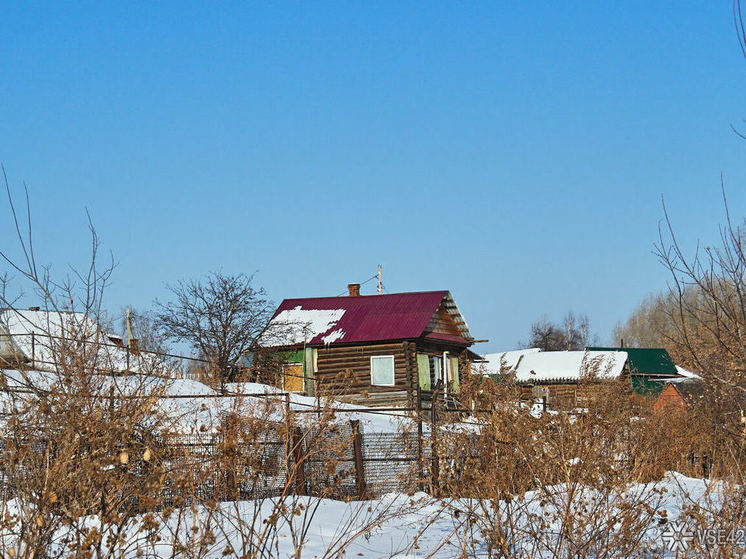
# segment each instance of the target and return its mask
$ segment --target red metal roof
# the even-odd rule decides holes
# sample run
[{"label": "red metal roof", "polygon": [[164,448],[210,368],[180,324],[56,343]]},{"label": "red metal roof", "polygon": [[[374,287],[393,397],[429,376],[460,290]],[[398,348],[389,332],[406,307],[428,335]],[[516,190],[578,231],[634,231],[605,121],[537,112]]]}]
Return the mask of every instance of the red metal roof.
[{"label": "red metal roof", "polygon": [[[322,323],[323,332],[312,331],[305,340],[292,339],[293,344],[304,342],[308,345],[317,345],[344,344],[390,340],[413,339],[421,337],[440,304],[445,301],[449,313],[457,315],[462,324],[465,337],[470,338],[466,325],[458,312],[448,291],[431,291],[378,295],[288,299],[284,300],[273,315],[273,322],[291,315],[302,322],[303,311],[326,311],[337,316],[341,313],[341,317],[326,324]],[[448,336],[449,341],[470,344],[472,341],[456,336]]]}]

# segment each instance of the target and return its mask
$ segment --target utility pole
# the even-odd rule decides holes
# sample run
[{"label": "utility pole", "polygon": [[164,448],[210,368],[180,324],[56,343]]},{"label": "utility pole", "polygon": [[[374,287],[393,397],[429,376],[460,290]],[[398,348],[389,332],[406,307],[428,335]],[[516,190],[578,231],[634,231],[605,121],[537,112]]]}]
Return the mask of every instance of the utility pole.
[{"label": "utility pole", "polygon": [[131,313],[129,305],[126,309],[126,318],[125,316],[126,324],[126,365],[127,371],[130,371],[130,354],[131,334],[131,330],[130,315]]},{"label": "utility pole", "polygon": [[130,319],[131,315],[131,311],[129,307],[126,307],[126,344],[129,349],[131,338],[131,323]]},{"label": "utility pole", "polygon": [[378,295],[381,295],[383,291],[382,276],[382,265],[378,264],[378,282],[377,291]]}]

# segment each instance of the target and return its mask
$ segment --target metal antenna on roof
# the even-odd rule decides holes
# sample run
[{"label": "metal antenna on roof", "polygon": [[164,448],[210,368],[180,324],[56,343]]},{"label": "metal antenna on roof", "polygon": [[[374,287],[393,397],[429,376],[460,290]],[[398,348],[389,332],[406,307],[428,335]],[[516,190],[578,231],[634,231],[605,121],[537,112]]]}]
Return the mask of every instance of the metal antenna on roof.
[{"label": "metal antenna on roof", "polygon": [[378,264],[378,282],[377,291],[378,295],[381,295],[383,291],[382,274],[382,265]]}]

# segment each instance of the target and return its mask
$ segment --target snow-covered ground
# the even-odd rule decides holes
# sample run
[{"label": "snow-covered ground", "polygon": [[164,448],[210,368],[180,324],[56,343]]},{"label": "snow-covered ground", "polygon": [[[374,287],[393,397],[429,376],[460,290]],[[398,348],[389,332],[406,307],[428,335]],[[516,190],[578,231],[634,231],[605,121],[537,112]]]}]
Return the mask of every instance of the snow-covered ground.
[{"label": "snow-covered ground", "polygon": [[[116,557],[171,557],[176,543],[195,550],[201,538],[208,533],[215,539],[202,549],[201,557],[249,556],[249,543],[266,542],[264,553],[253,552],[252,557],[291,557],[318,558],[326,557],[415,558],[488,557],[488,546],[482,530],[494,528],[502,518],[502,528],[513,549],[510,556],[540,558],[575,556],[563,552],[559,534],[566,530],[578,530],[576,523],[582,513],[577,495],[578,508],[567,515],[555,505],[567,502],[567,489],[560,485],[541,491],[532,491],[511,500],[510,506],[501,500],[495,509],[490,502],[436,499],[422,492],[414,495],[390,494],[374,501],[346,502],[305,497],[222,503],[215,509],[196,508],[176,511],[167,519],[155,517],[157,529],[143,530],[142,518],[137,518],[127,528],[126,549]],[[629,486],[625,495],[631,502],[648,503],[650,510],[639,504],[631,516],[639,516],[639,525],[622,537],[636,541],[633,551],[619,549],[603,557],[680,557],[681,546],[693,547],[696,529],[693,525],[677,533],[671,529],[693,504],[717,508],[722,501],[722,488],[719,484],[668,472],[661,482]],[[618,495],[586,491],[582,499],[584,507],[600,507],[600,512],[576,543],[593,541],[595,545],[607,545],[624,532],[618,517]],[[712,517],[705,521],[705,527],[724,528]],[[11,544],[15,536],[5,531],[3,542]],[[94,518],[80,520],[82,525],[97,526]],[[61,545],[66,530],[61,528],[55,537]],[[508,522],[508,510],[512,511],[512,524]],[[595,557],[592,552],[582,557]]]},{"label": "snow-covered ground", "polygon": [[[318,504],[318,509],[308,523],[308,530],[301,557],[333,557],[406,558],[423,557],[448,558],[465,556],[474,557],[487,557],[487,544],[479,529],[490,526],[494,520],[482,514],[491,507],[480,508],[474,501],[435,499],[421,492],[411,497],[400,494],[391,494],[374,501],[345,503],[338,501],[301,498],[306,507]],[[676,553],[670,549],[669,525],[676,522],[693,503],[705,508],[722,503],[721,487],[705,480],[689,478],[677,473],[669,473],[658,483],[631,485],[627,492],[628,499],[644,501],[656,511],[645,513],[640,505],[640,516],[650,518],[642,527],[639,545],[640,557],[650,557],[642,552],[643,548],[660,553],[659,557],[677,557]],[[564,487],[558,486],[542,491],[529,492],[511,504],[514,511],[517,503],[525,504],[524,512],[515,515],[515,556],[541,558],[554,556],[549,548],[557,543],[558,535],[563,527],[551,503],[566,503],[567,493]],[[607,518],[596,518],[592,529],[605,525],[614,526],[617,510],[608,496],[591,491],[584,498],[584,506],[595,501],[609,504],[605,511]],[[276,557],[291,557],[294,551],[289,522],[280,521]],[[224,504],[220,512],[227,517],[247,518],[255,513],[255,502]],[[228,530],[223,541],[215,542],[215,557],[229,545],[240,554],[239,535]],[[258,511],[263,519],[272,514],[275,501],[265,500]],[[539,518],[551,518],[543,535],[538,538],[531,533],[537,527]],[[481,511],[481,517],[470,523],[466,510]],[[499,514],[507,521],[506,505],[501,501]],[[173,528],[163,531],[165,540],[173,536]],[[295,530],[303,522],[294,516]],[[167,542],[159,553],[168,552],[170,548]],[[628,553],[619,556],[636,556]]]},{"label": "snow-covered ground", "polygon": [[404,429],[410,430],[416,427],[410,419],[395,413],[378,411],[374,408],[349,404],[333,400],[319,399],[285,391],[269,385],[254,383],[234,383],[226,386],[226,395],[219,395],[210,388],[196,381],[172,380],[167,382],[165,392],[157,403],[172,419],[176,430],[185,434],[207,436],[217,431],[225,414],[235,412],[244,417],[256,417],[267,421],[284,422],[288,408],[295,413],[295,423],[300,424],[314,421],[316,415],[313,411],[334,408],[336,421],[343,422],[354,420],[360,421],[360,430],[365,433],[397,433]]},{"label": "snow-covered ground", "polygon": [[[222,395],[203,383],[187,379],[169,379],[153,376],[128,375],[115,377],[99,376],[99,393],[108,396],[113,387],[115,396],[158,395],[157,405],[170,420],[174,431],[188,436],[209,437],[218,431],[226,413],[236,412],[245,417],[256,417],[267,421],[284,422],[287,408],[296,413],[296,423],[311,422],[316,415],[311,411],[331,407],[337,410],[336,421],[359,420],[362,433],[399,433],[402,429],[413,430],[416,426],[410,419],[392,412],[381,412],[372,407],[353,405],[337,401],[319,400],[315,398],[287,392],[269,385],[256,383],[234,383],[226,385],[226,394]],[[23,392],[39,390],[43,392],[53,390],[60,377],[48,371],[6,369],[0,371],[9,390]],[[7,394],[0,393],[0,403],[12,405],[7,399]]]},{"label": "snow-covered ground", "polygon": [[[666,530],[693,508],[702,507],[705,519],[723,503],[723,485],[670,472],[658,483],[630,485],[623,494],[575,487],[572,499],[566,486],[556,486],[514,497],[510,503],[436,499],[425,494],[390,494],[372,501],[346,502],[308,497],[290,497],[282,503],[278,498],[217,504],[217,510],[195,509],[176,511],[175,516],[156,519],[158,542],[146,538],[155,534],[142,532],[144,518],[136,518],[127,530],[131,537],[126,539],[130,547],[119,557],[171,557],[175,543],[188,544],[190,539],[210,532],[216,539],[202,557],[241,556],[246,551],[246,541],[267,538],[265,519],[276,523],[276,532],[270,529],[271,546],[264,557],[291,557],[298,546],[302,546],[302,557],[441,557],[487,557],[488,549],[484,533],[493,533],[497,524],[506,530],[516,557],[554,557],[550,549],[556,545],[569,517],[576,521],[585,513],[596,544],[622,530],[619,514],[631,503],[633,528],[639,538],[639,554],[623,553],[628,557],[675,557],[673,550],[667,549]],[[225,413],[236,411],[270,421],[283,421],[288,407],[295,412],[318,409],[318,400],[262,384],[245,383],[226,386],[229,395],[222,396],[199,381],[130,376],[100,378],[107,394],[112,387],[117,394],[130,395],[145,392],[159,395],[157,402],[182,434],[209,437],[216,432]],[[408,418],[339,402],[327,402],[336,408],[339,421],[360,420],[364,433],[395,433],[416,427]],[[44,371],[3,371],[8,387],[22,392],[30,387],[54,391],[55,377]],[[715,516],[704,523],[680,533],[686,537],[702,526],[719,527]],[[255,519],[264,536],[255,533],[247,540],[248,527]],[[445,428],[479,430],[479,424],[463,424]],[[298,414],[296,421],[312,421],[316,413]],[[12,543],[13,532],[0,534],[0,542]],[[80,519],[82,524],[95,526],[95,519]],[[65,531],[58,532],[57,541],[64,541]],[[391,476],[394,469],[390,464],[384,473]],[[642,550],[655,551],[658,555],[643,555]],[[570,466],[577,466],[581,461],[572,458]],[[301,544],[298,539],[301,532],[306,534]]]}]

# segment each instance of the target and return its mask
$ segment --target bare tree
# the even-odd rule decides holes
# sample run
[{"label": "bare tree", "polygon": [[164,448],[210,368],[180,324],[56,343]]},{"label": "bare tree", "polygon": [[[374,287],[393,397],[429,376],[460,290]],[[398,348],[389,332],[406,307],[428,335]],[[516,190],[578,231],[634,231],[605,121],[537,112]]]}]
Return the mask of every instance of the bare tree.
[{"label": "bare tree", "polygon": [[529,343],[529,347],[537,347],[547,351],[563,349],[562,344],[563,335],[559,328],[550,321],[545,315],[531,325],[531,330]]},{"label": "bare tree", "polygon": [[550,321],[545,315],[531,325],[529,347],[537,347],[545,351],[582,350],[592,341],[589,332],[589,321],[586,315],[575,316],[574,312],[569,311],[561,324],[556,324]]},{"label": "bare tree", "polygon": [[711,380],[730,388],[746,392],[746,219],[736,222],[732,221],[724,191],[722,192],[727,222],[720,229],[719,246],[699,247],[688,256],[678,242],[671,219],[664,205],[665,220],[656,245],[656,255],[670,273],[669,296],[674,304],[668,305],[666,311],[670,330],[667,337],[681,359]]},{"label": "bare tree", "polygon": [[648,295],[643,300],[632,312],[626,320],[617,324],[614,329],[613,337],[616,343],[624,342],[625,347],[663,347],[671,351],[669,342],[670,322],[667,317],[671,315],[671,308],[676,307],[676,301],[665,293]]},{"label": "bare tree", "polygon": [[[731,217],[726,196],[723,190],[723,201],[725,209],[725,224],[719,227],[719,240],[716,246],[699,247],[690,254],[679,243],[670,217],[664,205],[664,219],[656,246],[656,254],[670,274],[668,302],[665,306],[667,329],[665,336],[673,358],[678,363],[698,373],[703,379],[704,392],[700,405],[709,411],[707,422],[701,421],[702,428],[710,433],[713,460],[728,459],[727,470],[741,485],[746,478],[746,457],[743,446],[746,385],[746,218],[735,222]],[[746,513],[746,506],[737,511],[743,517]]]},{"label": "bare tree", "polygon": [[170,340],[188,343],[210,366],[220,377],[220,381],[235,381],[236,368],[240,366],[265,328],[272,314],[273,306],[264,289],[253,285],[253,276],[224,274],[220,272],[212,272],[200,281],[179,281],[175,286],[166,286],[176,299],[165,304],[156,301],[156,325]]}]

